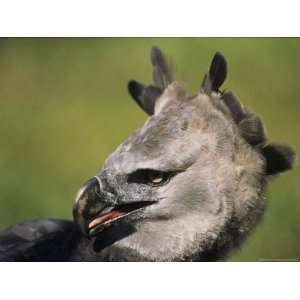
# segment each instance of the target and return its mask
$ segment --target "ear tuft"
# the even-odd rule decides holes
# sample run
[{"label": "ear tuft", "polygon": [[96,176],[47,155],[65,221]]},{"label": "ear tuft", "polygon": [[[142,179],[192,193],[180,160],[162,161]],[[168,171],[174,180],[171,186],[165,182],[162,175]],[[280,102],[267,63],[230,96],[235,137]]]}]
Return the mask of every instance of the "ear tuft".
[{"label": "ear tuft", "polygon": [[289,169],[293,168],[296,159],[296,155],[294,151],[291,147],[287,145],[275,144],[270,144],[263,148],[262,151],[263,155],[265,156],[267,165],[266,166],[266,174],[268,175],[272,175],[289,170]]},{"label": "ear tuft", "polygon": [[203,80],[201,88],[205,93],[209,93],[212,91],[218,92],[221,85],[222,85],[226,78],[227,74],[227,63],[224,56],[219,52],[216,52],[211,63],[209,71],[205,76]]}]

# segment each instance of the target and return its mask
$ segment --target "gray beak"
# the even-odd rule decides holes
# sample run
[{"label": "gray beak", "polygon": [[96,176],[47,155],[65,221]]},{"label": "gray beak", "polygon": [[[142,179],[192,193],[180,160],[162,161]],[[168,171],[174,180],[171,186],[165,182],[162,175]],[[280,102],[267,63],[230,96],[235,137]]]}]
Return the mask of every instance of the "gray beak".
[{"label": "gray beak", "polygon": [[126,217],[131,217],[134,213],[135,217],[139,211],[140,213],[145,207],[156,203],[156,201],[132,201],[132,199],[123,199],[123,201],[117,201],[118,197],[110,192],[107,192],[99,176],[95,176],[87,181],[81,188],[76,197],[73,212],[74,220],[80,227],[83,233],[91,237],[102,231],[113,224],[115,225],[120,223]]}]

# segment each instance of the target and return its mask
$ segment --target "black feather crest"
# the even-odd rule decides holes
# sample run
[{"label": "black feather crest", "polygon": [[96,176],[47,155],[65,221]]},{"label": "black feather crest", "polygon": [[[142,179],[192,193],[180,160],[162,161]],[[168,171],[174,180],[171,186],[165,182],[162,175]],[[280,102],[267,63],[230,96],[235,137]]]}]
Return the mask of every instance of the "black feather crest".
[{"label": "black feather crest", "polygon": [[154,84],[162,89],[165,89],[173,80],[172,71],[170,66],[167,62],[163,54],[159,48],[155,46],[154,45],[151,49],[151,53],[150,55],[151,61],[153,68],[153,78]]},{"label": "black feather crest", "polygon": [[246,113],[243,107],[240,102],[239,98],[233,93],[230,91],[223,94],[222,97],[223,102],[224,102],[230,111],[233,118],[236,123],[238,123],[243,119],[245,118],[246,114]]},{"label": "black feather crest", "polygon": [[247,117],[241,121],[238,125],[241,132],[241,135],[246,139],[248,143],[255,146],[255,145],[264,144],[266,141],[266,136],[264,128],[262,123],[260,119],[257,115],[249,113]]},{"label": "black feather crest", "polygon": [[268,175],[272,175],[289,170],[289,169],[293,168],[294,164],[295,164],[296,156],[294,151],[291,147],[287,145],[277,144],[270,144],[268,145],[262,149],[262,152],[266,160],[266,174]]},{"label": "black feather crest", "polygon": [[134,80],[130,80],[128,84],[128,91],[131,96],[140,107],[149,115],[153,115],[154,113],[155,102],[157,98],[161,95],[162,92],[160,88],[150,85],[146,87],[142,84]]},{"label": "black feather crest", "polygon": [[210,66],[209,71],[205,76],[202,83],[201,88],[203,92],[209,94],[213,91],[218,92],[221,85],[222,85],[226,78],[227,74],[227,63],[224,56],[219,52],[217,52],[214,56]]},{"label": "black feather crest", "polygon": [[167,62],[163,54],[159,48],[154,46],[151,49],[150,57],[153,68],[153,79],[154,85],[150,85],[146,86],[134,80],[129,81],[128,85],[128,89],[129,93],[139,106],[149,115],[154,114],[155,107],[155,103],[164,90],[169,84],[173,82],[173,78],[172,71],[170,66]]}]

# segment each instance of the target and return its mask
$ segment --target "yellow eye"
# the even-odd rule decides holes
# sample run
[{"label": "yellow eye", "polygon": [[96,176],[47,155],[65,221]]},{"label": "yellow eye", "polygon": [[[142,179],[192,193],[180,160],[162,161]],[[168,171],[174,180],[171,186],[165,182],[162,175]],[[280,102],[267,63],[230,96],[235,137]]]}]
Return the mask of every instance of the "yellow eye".
[{"label": "yellow eye", "polygon": [[168,183],[172,176],[176,175],[175,174],[174,172],[165,172],[156,170],[146,169],[141,169],[134,172],[128,176],[128,182],[131,183],[136,183],[145,184],[156,187],[163,185]]},{"label": "yellow eye", "polygon": [[151,183],[155,185],[158,184],[162,183],[164,179],[163,173],[159,172],[156,173],[158,174],[151,174],[149,180],[150,178]]},{"label": "yellow eye", "polygon": [[169,174],[165,172],[153,170],[148,170],[147,174],[146,172],[145,175],[145,182],[150,185],[155,186],[159,186],[168,182],[170,178],[170,174]]}]

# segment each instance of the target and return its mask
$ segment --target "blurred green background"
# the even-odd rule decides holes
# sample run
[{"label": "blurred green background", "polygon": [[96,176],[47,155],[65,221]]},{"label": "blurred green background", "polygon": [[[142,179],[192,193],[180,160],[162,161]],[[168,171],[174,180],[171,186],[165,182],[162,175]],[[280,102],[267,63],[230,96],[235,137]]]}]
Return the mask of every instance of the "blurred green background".
[{"label": "blurred green background", "polygon": [[[0,206],[0,229],[17,222],[32,218],[49,216],[71,219],[73,200],[78,189],[84,181],[99,170],[105,158],[128,136],[146,120],[146,116],[129,97],[126,86],[128,80],[134,78],[146,83],[151,81],[151,70],[148,56],[151,45],[158,45],[174,61],[177,78],[185,83],[191,92],[197,91],[213,55],[217,51],[223,52],[228,60],[229,74],[224,87],[235,91],[246,106],[260,114],[266,125],[270,141],[291,143],[299,154],[300,143],[299,131],[300,103],[299,89],[300,75],[300,39],[287,38],[108,38],[13,38],[0,40]],[[296,169],[280,176],[270,184],[268,194],[268,207],[264,220],[240,250],[231,257],[233,261],[247,261],[287,259],[300,259],[300,189],[298,183],[300,172]]]}]

